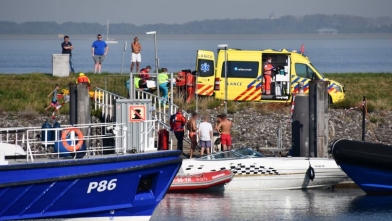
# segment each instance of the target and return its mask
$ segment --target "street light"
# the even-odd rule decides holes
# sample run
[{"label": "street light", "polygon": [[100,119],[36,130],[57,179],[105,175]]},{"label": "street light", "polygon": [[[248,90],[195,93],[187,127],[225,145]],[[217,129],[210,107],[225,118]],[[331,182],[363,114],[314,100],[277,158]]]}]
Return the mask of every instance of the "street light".
[{"label": "street light", "polygon": [[225,75],[225,104],[224,111],[226,115],[227,113],[227,101],[228,87],[227,70],[227,52],[228,44],[222,44],[218,45],[219,50],[220,49],[224,49],[225,51],[225,67],[224,71]]},{"label": "street light", "polygon": [[154,40],[155,56],[155,72],[157,73],[156,80],[157,95],[159,98],[160,94],[159,92],[158,77],[158,70],[159,66],[157,51],[157,46],[156,35],[156,31],[150,31],[145,33],[148,35],[154,35]]},{"label": "street light", "polygon": [[158,73],[158,65],[159,67],[158,63],[157,48],[156,32],[157,31],[149,31],[151,32],[146,32],[147,35],[154,35],[154,40],[155,56],[155,72]]}]

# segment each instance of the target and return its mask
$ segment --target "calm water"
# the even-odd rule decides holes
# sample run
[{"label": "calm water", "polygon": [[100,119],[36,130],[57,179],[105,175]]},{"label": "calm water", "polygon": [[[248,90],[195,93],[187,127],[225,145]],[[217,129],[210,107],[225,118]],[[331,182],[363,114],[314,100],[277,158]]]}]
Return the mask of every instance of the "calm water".
[{"label": "calm water", "polygon": [[[218,44],[227,43],[231,48],[253,49],[280,48],[299,49],[301,44],[305,42],[306,53],[318,70],[325,73],[342,72],[392,72],[392,36],[371,37],[367,36],[363,38],[357,36],[347,37],[325,37],[321,36],[311,37],[287,37],[283,35],[267,37],[263,36],[256,36],[251,37],[245,36],[196,37],[188,36],[158,36],[157,44],[160,67],[166,67],[171,71],[177,71],[183,69],[195,69],[195,54],[198,49],[211,50],[215,52]],[[38,72],[51,73],[52,64],[51,55],[55,53],[61,53],[60,40],[54,37],[39,38],[37,37],[13,39],[7,36],[0,36],[0,73],[25,73]],[[93,61],[91,57],[91,45],[94,40],[93,36],[71,38],[70,41],[74,44],[73,59],[76,72],[84,72],[93,71]],[[128,48],[125,54],[124,71],[129,72],[130,54],[129,46],[131,37],[126,38],[114,36],[120,43],[109,45],[109,52],[103,65],[103,71],[112,72],[120,72],[124,45],[124,41],[128,41]],[[153,36],[139,36],[143,48],[142,53],[142,66],[150,65],[154,67],[154,51]]]},{"label": "calm water", "polygon": [[359,189],[340,189],[332,191],[328,190],[288,191],[228,191],[224,193],[216,194],[167,194],[156,210],[151,220],[154,221],[176,221],[205,220],[226,221],[237,220],[241,221],[252,220],[285,220],[354,221],[361,221],[392,220],[392,196],[367,196],[364,192]]}]

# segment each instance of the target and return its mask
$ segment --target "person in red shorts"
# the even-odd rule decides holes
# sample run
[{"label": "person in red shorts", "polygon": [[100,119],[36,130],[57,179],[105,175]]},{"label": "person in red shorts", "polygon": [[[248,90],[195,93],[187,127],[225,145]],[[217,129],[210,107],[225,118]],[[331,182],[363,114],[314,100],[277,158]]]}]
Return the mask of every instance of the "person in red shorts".
[{"label": "person in red shorts", "polygon": [[218,132],[220,127],[221,131],[218,133],[220,133],[221,142],[223,149],[223,151],[230,150],[231,148],[232,143],[231,138],[231,133],[232,123],[228,118],[226,114],[222,114],[220,118],[221,119],[220,123],[219,123],[216,128]]}]

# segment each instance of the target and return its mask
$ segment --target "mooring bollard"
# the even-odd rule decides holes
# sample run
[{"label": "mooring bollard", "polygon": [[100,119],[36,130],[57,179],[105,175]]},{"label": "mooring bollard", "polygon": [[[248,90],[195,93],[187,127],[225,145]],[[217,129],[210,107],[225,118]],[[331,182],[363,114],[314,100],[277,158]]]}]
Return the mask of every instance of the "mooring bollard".
[{"label": "mooring bollard", "polygon": [[69,85],[70,92],[69,90],[70,96],[70,123],[71,125],[78,124],[86,124],[90,123],[91,119],[91,114],[90,99],[88,87],[86,84],[73,84],[73,83]]},{"label": "mooring bollard", "polygon": [[295,102],[293,115],[292,122],[292,157],[309,157],[309,101],[308,94],[302,93],[295,94]]},{"label": "mooring bollard", "polygon": [[328,112],[329,100],[327,89],[329,82],[320,80],[313,80],[309,82],[309,155],[312,157],[319,157],[326,158],[329,156],[328,151],[328,126],[329,116]]}]

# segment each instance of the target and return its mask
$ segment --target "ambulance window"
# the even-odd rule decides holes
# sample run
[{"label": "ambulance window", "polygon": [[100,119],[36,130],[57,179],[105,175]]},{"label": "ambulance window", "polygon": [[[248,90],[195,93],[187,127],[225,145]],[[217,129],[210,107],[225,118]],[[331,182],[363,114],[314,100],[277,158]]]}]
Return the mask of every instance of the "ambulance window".
[{"label": "ambulance window", "polygon": [[201,74],[198,76],[205,77],[209,77],[214,75],[214,64],[213,60],[209,60],[199,59],[198,62],[198,69],[197,71]]},{"label": "ambulance window", "polygon": [[304,64],[295,64],[295,70],[298,77],[307,78],[308,78],[307,71],[307,66]]},{"label": "ambulance window", "polygon": [[[259,70],[259,62],[255,61],[256,62],[242,61],[228,61],[227,64],[227,76],[233,78],[257,78]],[[222,66],[222,70],[221,77],[224,78],[225,76],[225,64],[223,61]]]},{"label": "ambulance window", "polygon": [[307,78],[313,78],[311,77],[315,74],[314,72],[308,65],[304,64],[297,64],[299,63],[295,64],[295,70],[298,77]]}]

